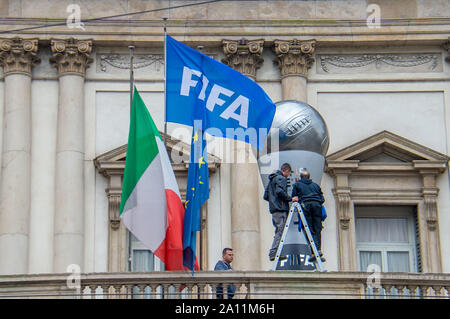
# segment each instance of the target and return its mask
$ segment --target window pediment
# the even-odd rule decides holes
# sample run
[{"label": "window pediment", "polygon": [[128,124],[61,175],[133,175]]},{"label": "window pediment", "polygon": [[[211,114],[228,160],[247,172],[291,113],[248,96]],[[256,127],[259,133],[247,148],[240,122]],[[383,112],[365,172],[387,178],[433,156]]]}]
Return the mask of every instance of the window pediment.
[{"label": "window pediment", "polygon": [[[123,174],[126,158],[127,144],[123,145],[105,153],[100,155],[94,159],[94,164],[98,171],[104,175],[117,174]],[[190,156],[190,145],[182,141],[160,132],[161,137],[164,139],[166,135],[167,151],[172,162],[172,166],[175,172],[187,172]],[[220,159],[208,152],[208,164],[210,172],[215,172],[215,170],[220,164]]]},{"label": "window pediment", "polygon": [[388,131],[383,131],[379,133],[327,156],[327,170],[330,171],[336,168],[363,169],[370,166],[379,167],[379,170],[404,170],[408,168],[412,170],[424,168],[426,166],[437,169],[441,172],[445,170],[449,157],[424,146],[392,133]]},{"label": "window pediment", "polygon": [[442,272],[442,266],[440,256],[439,236],[437,231],[439,227],[438,214],[438,199],[439,189],[436,184],[436,178],[446,170],[449,157],[424,146],[387,131],[383,131],[326,157],[326,171],[335,178],[333,192],[336,202],[336,213],[339,223],[340,270],[355,270],[357,266],[355,239],[355,222],[354,205],[385,205],[389,206],[408,205],[416,206],[420,227],[420,235],[421,247],[427,247],[422,251],[421,262],[424,272]]}]

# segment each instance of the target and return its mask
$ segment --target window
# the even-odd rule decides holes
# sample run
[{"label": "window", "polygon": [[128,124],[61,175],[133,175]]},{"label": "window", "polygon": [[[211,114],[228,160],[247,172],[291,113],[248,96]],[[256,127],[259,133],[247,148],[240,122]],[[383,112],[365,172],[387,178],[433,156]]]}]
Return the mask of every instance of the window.
[{"label": "window", "polygon": [[143,243],[138,240],[135,236],[131,234],[131,271],[136,272],[161,271],[165,270],[164,263],[149,250],[145,247]]},{"label": "window", "polygon": [[355,206],[355,216],[356,246],[358,261],[358,268],[362,271],[367,271],[369,264],[377,264],[380,268],[382,272],[418,272],[414,206]]}]

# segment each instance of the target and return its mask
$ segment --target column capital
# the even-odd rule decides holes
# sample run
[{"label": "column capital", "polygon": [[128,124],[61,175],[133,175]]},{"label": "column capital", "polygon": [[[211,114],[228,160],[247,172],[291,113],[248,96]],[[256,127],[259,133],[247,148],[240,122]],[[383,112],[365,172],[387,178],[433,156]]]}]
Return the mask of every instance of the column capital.
[{"label": "column capital", "polygon": [[51,39],[51,50],[53,54],[49,61],[57,68],[59,76],[67,74],[73,74],[85,77],[86,70],[93,59],[89,56],[92,50],[92,40],[79,40],[72,38],[68,39]]},{"label": "column capital", "polygon": [[308,70],[312,67],[314,61],[313,55],[315,50],[316,40],[310,40],[302,41],[295,39],[291,40],[274,40],[273,50],[277,57],[274,62],[278,64],[281,72],[281,77],[289,76],[293,75],[307,77]]},{"label": "column capital", "polygon": [[0,65],[3,66],[5,75],[16,73],[27,75],[31,77],[31,71],[33,66],[41,60],[37,55],[38,47],[38,39],[23,39],[19,37],[14,38],[0,38]]},{"label": "column capital", "polygon": [[238,40],[224,40],[221,41],[226,58],[222,59],[222,62],[245,75],[254,79],[256,78],[256,70],[260,68],[264,60],[261,56],[262,54],[264,41],[263,39],[253,40],[242,39]]}]

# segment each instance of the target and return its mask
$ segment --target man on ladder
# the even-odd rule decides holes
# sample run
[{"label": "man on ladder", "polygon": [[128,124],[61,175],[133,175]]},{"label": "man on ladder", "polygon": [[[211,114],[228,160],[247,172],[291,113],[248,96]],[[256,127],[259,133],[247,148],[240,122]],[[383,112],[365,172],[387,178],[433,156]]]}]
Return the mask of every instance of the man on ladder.
[{"label": "man on ladder", "polygon": [[[288,163],[284,163],[279,170],[269,176],[269,182],[265,190],[263,199],[269,202],[269,210],[272,216],[272,223],[275,228],[275,232],[272,246],[269,252],[269,257],[270,261],[275,261],[276,254],[289,212],[289,202],[293,199],[288,195],[287,188],[287,179],[291,173],[291,167]],[[286,256],[279,256],[280,260],[283,260],[287,258]]]},{"label": "man on ladder", "polygon": [[[300,180],[295,183],[292,190],[292,200],[297,201],[301,204],[307,224],[308,224],[310,231],[322,262],[326,262],[321,249],[321,240],[322,222],[327,214],[323,214],[322,205],[325,201],[320,186],[311,180],[309,172],[305,169],[302,169],[300,176]],[[316,262],[316,257],[313,253],[309,260],[311,262]]]}]

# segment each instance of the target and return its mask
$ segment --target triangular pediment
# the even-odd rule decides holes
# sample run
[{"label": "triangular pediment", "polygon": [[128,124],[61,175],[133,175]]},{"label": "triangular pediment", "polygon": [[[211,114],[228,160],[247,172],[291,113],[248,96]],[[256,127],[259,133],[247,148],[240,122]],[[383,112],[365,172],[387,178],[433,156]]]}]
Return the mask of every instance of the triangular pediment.
[{"label": "triangular pediment", "polygon": [[[127,143],[121,146],[100,155],[94,159],[94,164],[100,172],[107,170],[123,170],[125,164],[127,148]],[[173,164],[187,169],[187,163],[189,163],[190,155],[190,145],[182,141],[160,132],[162,139],[166,138],[167,151],[172,162],[176,162],[178,164]],[[212,154],[208,153],[208,167],[213,170],[220,164],[220,159]]]},{"label": "triangular pediment", "polygon": [[449,157],[424,146],[392,133],[388,131],[383,131],[379,133],[327,156],[327,161],[348,161],[371,162],[403,163],[417,161],[443,161],[447,162]]}]

